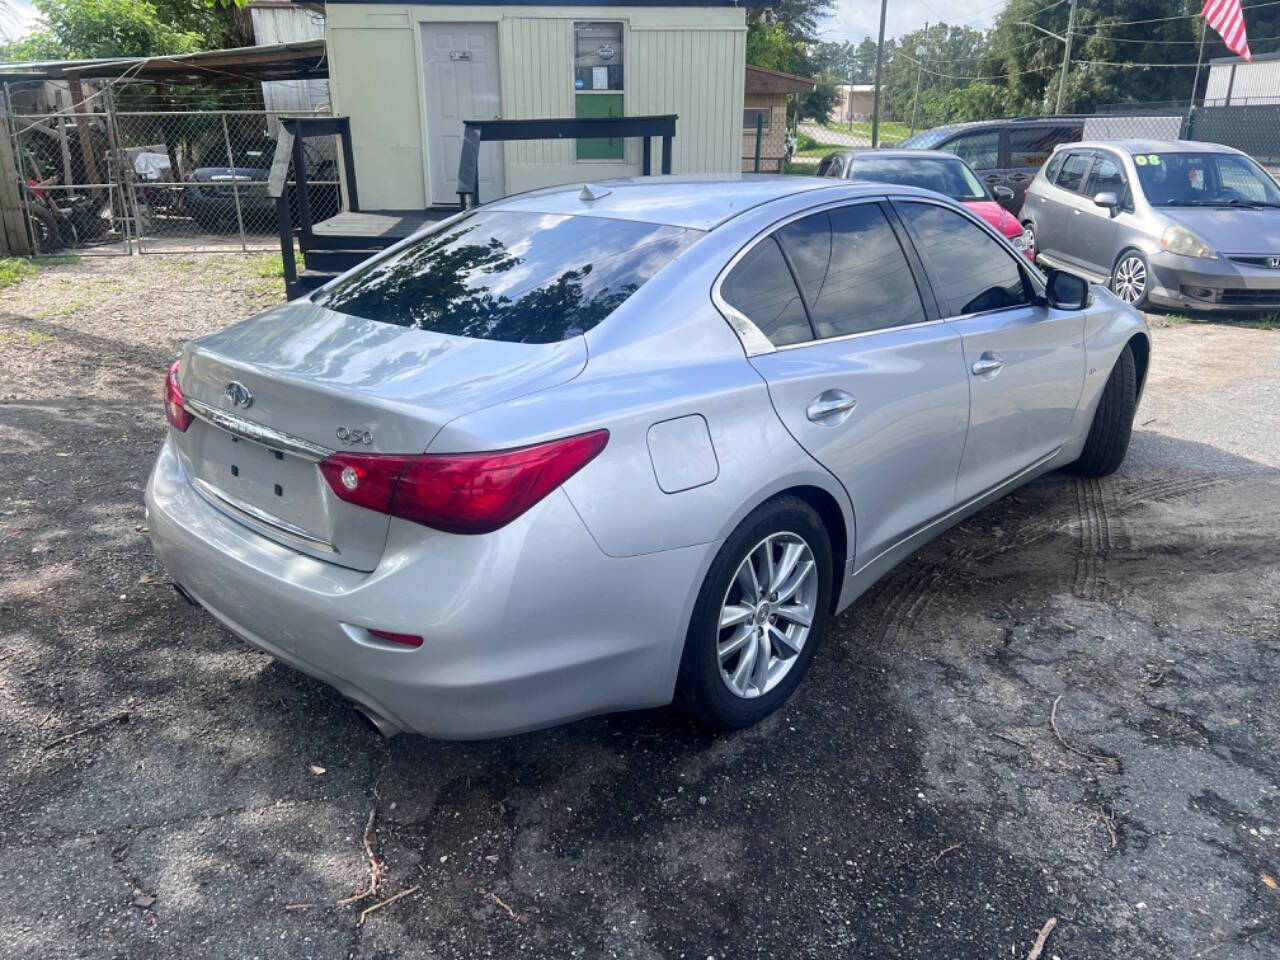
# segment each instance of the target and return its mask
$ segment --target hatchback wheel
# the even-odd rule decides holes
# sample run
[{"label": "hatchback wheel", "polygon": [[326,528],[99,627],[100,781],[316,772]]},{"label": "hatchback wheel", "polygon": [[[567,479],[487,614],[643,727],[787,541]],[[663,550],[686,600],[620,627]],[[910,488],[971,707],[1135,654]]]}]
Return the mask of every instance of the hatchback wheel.
[{"label": "hatchback wheel", "polygon": [[1145,259],[1140,253],[1130,250],[1121,255],[1113,270],[1111,287],[1114,293],[1127,303],[1140,308],[1146,304],[1149,278],[1149,270]]},{"label": "hatchback wheel", "polygon": [[713,562],[700,591],[688,632],[678,681],[677,700],[693,714],[713,726],[734,730],[755,723],[780,706],[801,682],[823,632],[831,603],[832,567],[830,540],[819,516],[805,501],[787,496],[766,503],[749,515],[726,541]]}]

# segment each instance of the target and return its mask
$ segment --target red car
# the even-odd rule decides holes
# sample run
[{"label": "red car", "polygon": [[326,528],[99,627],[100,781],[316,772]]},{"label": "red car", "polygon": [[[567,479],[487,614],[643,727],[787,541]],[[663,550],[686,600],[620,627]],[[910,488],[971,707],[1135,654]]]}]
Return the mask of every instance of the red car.
[{"label": "red car", "polygon": [[1000,200],[1011,201],[1014,193],[1007,187],[996,186],[994,194],[987,190],[967,162],[955,155],[944,151],[867,149],[836,152],[822,159],[817,171],[818,176],[914,186],[936,191],[963,203],[1003,234],[1034,264],[1034,252],[1019,220],[1000,205]]}]

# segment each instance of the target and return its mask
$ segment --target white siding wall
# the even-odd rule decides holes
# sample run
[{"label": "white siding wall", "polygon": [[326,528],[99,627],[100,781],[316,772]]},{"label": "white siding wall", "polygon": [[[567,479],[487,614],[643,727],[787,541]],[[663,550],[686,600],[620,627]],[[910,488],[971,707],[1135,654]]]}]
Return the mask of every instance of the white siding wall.
[{"label": "white siding wall", "polygon": [[[1258,60],[1251,63],[1243,62],[1211,65],[1205,95],[1207,105],[1227,105],[1228,90],[1231,104],[1280,104],[1280,59]],[[1230,79],[1234,68],[1234,80]]]},{"label": "white siding wall", "polygon": [[[331,2],[327,7],[330,78],[335,112],[351,116],[361,205],[369,209],[422,206],[427,176],[419,24],[426,22],[498,22],[503,118],[573,117],[572,32],[574,21],[605,20],[624,21],[625,114],[678,114],[673,151],[673,172],[731,172],[739,169],[745,62],[745,14],[741,7],[527,7],[399,5]],[[505,144],[503,149],[507,191],[516,192],[546,185],[640,173],[641,141],[628,142],[623,162],[577,162],[572,140]],[[660,141],[653,142],[654,172],[660,168]],[[420,166],[416,179],[409,176],[412,156]]]}]

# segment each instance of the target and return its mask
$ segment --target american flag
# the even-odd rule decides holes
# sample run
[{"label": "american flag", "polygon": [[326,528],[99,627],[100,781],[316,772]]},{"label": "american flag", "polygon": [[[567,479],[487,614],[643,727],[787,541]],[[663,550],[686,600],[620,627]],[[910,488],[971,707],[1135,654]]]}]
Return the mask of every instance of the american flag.
[{"label": "american flag", "polygon": [[1207,0],[1201,12],[1208,25],[1220,35],[1228,48],[1248,62],[1252,59],[1248,44],[1246,29],[1240,0]]}]

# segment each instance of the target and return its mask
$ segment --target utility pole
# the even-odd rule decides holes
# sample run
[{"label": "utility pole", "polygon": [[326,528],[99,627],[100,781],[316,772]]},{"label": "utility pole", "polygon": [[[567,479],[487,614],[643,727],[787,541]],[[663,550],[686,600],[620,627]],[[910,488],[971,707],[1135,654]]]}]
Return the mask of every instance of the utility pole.
[{"label": "utility pole", "polygon": [[[871,146],[875,149],[878,145],[878,138],[880,107],[880,96],[884,39],[886,23],[887,5],[888,0],[881,0],[881,7],[874,82]],[[1073,9],[1076,0],[1072,0]]]},{"label": "utility pole", "polygon": [[1065,47],[1061,78],[1058,92],[1056,113],[1061,114],[1063,107],[1063,96],[1067,79],[1071,55],[1072,43],[1077,0],[1071,0],[1069,11],[1069,18],[1065,41]]},{"label": "utility pole", "polygon": [[[918,100],[921,78],[922,58],[927,49],[925,44],[916,45],[914,52],[916,57],[917,67],[917,80],[914,93],[912,107],[912,114],[910,126],[910,132],[914,134],[914,128],[917,112]],[[926,44],[929,36],[929,24],[927,20],[924,29]]]}]

